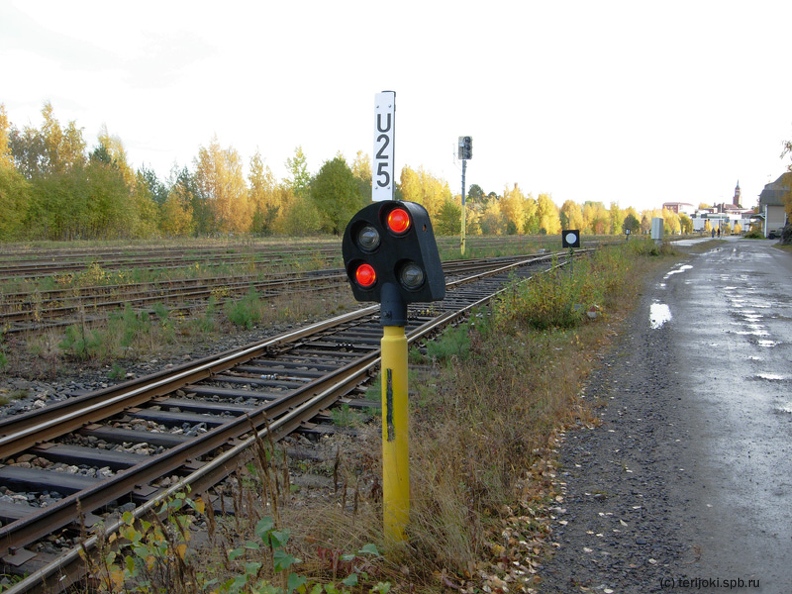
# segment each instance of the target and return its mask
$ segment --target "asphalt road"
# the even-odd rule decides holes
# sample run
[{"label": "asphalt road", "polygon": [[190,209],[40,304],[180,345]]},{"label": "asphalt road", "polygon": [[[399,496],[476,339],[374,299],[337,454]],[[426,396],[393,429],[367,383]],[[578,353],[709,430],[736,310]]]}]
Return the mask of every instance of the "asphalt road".
[{"label": "asphalt road", "polygon": [[662,311],[667,304],[669,341],[674,349],[682,413],[679,440],[687,440],[687,448],[680,448],[678,464],[687,470],[684,481],[671,482],[670,489],[680,500],[687,496],[687,518],[679,535],[686,554],[682,567],[688,577],[721,581],[708,591],[724,591],[734,583],[734,591],[792,593],[792,389],[792,254],[774,248],[775,242],[727,238],[716,248],[699,255],[672,270],[652,292],[653,310]]},{"label": "asphalt road", "polygon": [[774,241],[727,238],[702,253],[685,253],[644,288],[639,307],[614,350],[593,375],[583,397],[593,400],[602,420],[599,428],[570,431],[561,449],[558,479],[563,498],[554,510],[556,553],[542,568],[539,593],[601,592],[618,594],[656,592],[733,592],[792,593],[792,308],[792,254],[776,249]]}]

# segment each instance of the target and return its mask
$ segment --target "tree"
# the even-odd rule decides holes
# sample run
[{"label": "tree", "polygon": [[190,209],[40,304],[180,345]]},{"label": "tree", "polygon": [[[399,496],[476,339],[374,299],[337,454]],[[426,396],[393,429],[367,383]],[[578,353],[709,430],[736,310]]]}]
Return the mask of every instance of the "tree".
[{"label": "tree", "polygon": [[40,130],[28,126],[21,131],[12,127],[9,132],[9,144],[17,168],[28,180],[47,175],[63,174],[74,168],[85,164],[85,143],[82,138],[82,133],[72,121],[65,132],[54,115],[52,106],[48,101],[41,110],[44,122]]},{"label": "tree", "polygon": [[138,183],[144,183],[151,196],[151,198],[156,204],[161,205],[167,200],[169,193],[169,188],[160,181],[155,171],[142,166],[137,172],[136,178],[137,176]]},{"label": "tree", "polygon": [[309,197],[298,197],[294,196],[290,187],[284,186],[284,190],[289,196],[286,209],[283,218],[278,220],[277,229],[282,233],[291,236],[305,236],[317,233],[321,227],[321,217],[314,201]]},{"label": "tree", "polygon": [[277,186],[274,176],[269,167],[265,166],[258,150],[250,160],[250,172],[248,177],[250,206],[252,210],[251,233],[272,233],[278,215],[282,213],[284,206],[282,200],[283,194]]},{"label": "tree", "polygon": [[25,227],[24,223],[28,210],[30,198],[30,189],[29,182],[13,168],[0,163],[0,214],[0,241],[8,241],[20,238]]},{"label": "tree", "polygon": [[632,234],[639,232],[641,224],[637,217],[633,214],[628,214],[624,219],[622,223],[622,232],[628,231]]},{"label": "tree", "polygon": [[670,235],[679,234],[681,231],[681,227],[679,215],[675,212],[665,208],[661,212],[660,216],[663,220],[664,233]]},{"label": "tree", "polygon": [[403,200],[419,203],[425,207],[431,218],[437,216],[447,200],[451,198],[452,194],[447,182],[439,179],[421,168],[416,171],[406,166],[401,171],[399,186]]},{"label": "tree", "polygon": [[478,222],[482,234],[487,235],[501,235],[507,230],[507,220],[501,209],[501,200],[490,200],[479,217]]},{"label": "tree", "polygon": [[535,203],[530,207],[526,197],[522,192],[517,183],[515,183],[512,189],[505,189],[502,197],[499,202],[500,212],[505,219],[506,227],[505,232],[510,235],[514,234],[523,233],[526,223],[531,216],[535,215]]},{"label": "tree", "polygon": [[29,194],[30,190],[28,181],[16,170],[9,143],[9,125],[4,105],[0,103],[0,241],[6,241],[18,238],[21,233],[30,198]]},{"label": "tree", "polygon": [[208,204],[200,195],[195,175],[186,167],[180,169],[175,165],[171,171],[167,184],[169,188],[169,201],[175,192],[181,212],[189,212],[190,219],[189,232],[195,236],[205,235],[212,232],[212,213]]},{"label": "tree", "polygon": [[526,234],[539,234],[541,230],[540,225],[538,206],[538,201],[530,194],[526,197],[525,204],[526,220],[524,224],[522,232]]},{"label": "tree", "polygon": [[544,234],[554,235],[561,232],[561,223],[558,209],[551,197],[547,194],[539,194],[537,201],[537,215],[539,229],[539,233]]},{"label": "tree", "polygon": [[178,172],[174,169],[171,173],[172,182],[168,185],[170,187],[167,198],[160,208],[159,230],[165,235],[173,237],[190,235],[198,232],[194,212],[195,205],[203,206],[203,202],[196,197],[197,191],[194,178],[186,168],[185,168]]},{"label": "tree", "polygon": [[295,154],[293,158],[287,159],[286,164],[291,176],[288,182],[295,197],[307,197],[310,191],[311,177],[307,169],[307,159],[300,145],[295,150]]},{"label": "tree", "polygon": [[322,231],[338,235],[342,234],[348,222],[366,203],[360,192],[359,181],[353,174],[343,157],[338,156],[332,160],[325,162],[313,180],[310,191],[313,202],[320,218],[320,227]]},{"label": "tree", "polygon": [[28,127],[21,131],[12,126],[9,131],[9,146],[17,170],[28,180],[44,175],[46,163],[44,139],[39,130]]},{"label": "tree", "polygon": [[[785,211],[787,216],[787,220],[792,220],[792,191],[788,191],[784,196],[783,199],[785,206]],[[783,150],[780,156],[781,160],[788,155],[792,155],[792,140],[787,140],[782,143]],[[792,172],[792,161],[787,167],[788,171]],[[785,239],[784,243],[787,243]]]},{"label": "tree", "polygon": [[358,182],[359,186],[359,193],[363,198],[365,203],[371,202],[372,196],[372,168],[370,159],[368,155],[362,151],[358,151],[355,159],[352,164],[351,168],[353,175]]},{"label": "tree", "polygon": [[679,217],[681,232],[683,234],[689,234],[693,232],[693,222],[691,218],[687,215],[683,213],[679,213]]},{"label": "tree", "polygon": [[0,103],[0,167],[14,168],[14,161],[9,142],[9,136],[10,130],[5,105]]},{"label": "tree", "polygon": [[484,193],[483,189],[477,184],[472,184],[468,189],[467,197],[467,201],[474,203],[484,203],[487,201],[487,197]]},{"label": "tree", "polygon": [[433,229],[437,235],[442,235],[452,236],[460,234],[461,224],[461,203],[449,197],[439,211],[438,216],[433,219]]},{"label": "tree", "polygon": [[107,155],[102,151],[94,151],[83,173],[86,183],[84,190],[84,200],[79,200],[84,206],[83,215],[78,222],[79,233],[82,237],[94,239],[110,239],[134,236],[137,215],[134,204],[130,199],[130,190],[123,173],[115,162],[107,163],[101,158]]},{"label": "tree", "polygon": [[586,201],[583,206],[584,231],[592,234],[601,235],[607,234],[610,230],[610,215],[608,211],[601,202]]},{"label": "tree", "polygon": [[215,136],[208,148],[201,147],[195,162],[196,167],[195,180],[199,196],[205,202],[211,213],[211,231],[222,233],[246,232],[250,228],[251,212],[249,206],[247,188],[243,174],[240,156],[234,148],[221,149]]},{"label": "tree", "polygon": [[47,102],[42,110],[44,121],[42,132],[45,154],[47,162],[46,169],[47,173],[65,173],[84,165],[86,161],[85,156],[86,144],[82,136],[82,129],[77,129],[75,122],[71,121],[64,132],[54,115],[54,111],[50,102]]},{"label": "tree", "polygon": [[28,190],[26,180],[16,170],[9,143],[9,125],[4,105],[0,103],[0,213],[0,241],[10,240],[16,237],[17,233],[21,230],[28,199],[27,194]]},{"label": "tree", "polygon": [[611,202],[609,211],[610,217],[610,224],[611,226],[609,232],[611,234],[619,234],[622,228],[622,224],[625,216],[624,212],[620,209],[617,202]]},{"label": "tree", "polygon": [[582,231],[585,226],[584,224],[583,213],[580,205],[572,200],[566,200],[562,206],[560,212],[560,219],[562,230],[577,230]]},{"label": "tree", "polygon": [[146,238],[158,235],[159,219],[162,204],[158,202],[151,190],[150,181],[141,172],[137,172],[135,176],[135,185],[131,192],[131,200],[134,205],[135,211],[135,224],[132,230],[132,236],[139,238]]},{"label": "tree", "polygon": [[[95,183],[109,183],[107,188],[94,187],[95,196],[102,197],[100,202],[110,210],[95,228],[100,237],[106,233],[108,237],[151,237],[157,233],[159,209],[149,184],[151,178],[134,172],[128,163],[126,151],[120,138],[109,134],[107,128],[103,125],[98,136],[99,143],[90,156],[88,169]],[[154,183],[158,184],[156,177],[151,171]],[[122,186],[117,183],[120,178]]]},{"label": "tree", "polygon": [[107,128],[104,124],[100,130],[98,138],[103,155],[107,164],[111,164],[119,171],[128,187],[133,190],[137,183],[137,178],[135,173],[129,165],[127,159],[126,151],[120,138],[109,134]]}]

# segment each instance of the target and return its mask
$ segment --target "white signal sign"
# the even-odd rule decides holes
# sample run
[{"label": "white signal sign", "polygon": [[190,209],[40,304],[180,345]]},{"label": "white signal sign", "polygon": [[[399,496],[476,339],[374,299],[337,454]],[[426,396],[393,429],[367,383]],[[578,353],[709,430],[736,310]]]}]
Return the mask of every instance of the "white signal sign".
[{"label": "white signal sign", "polygon": [[563,230],[562,233],[562,248],[580,248],[580,234],[579,230]]},{"label": "white signal sign", "polygon": [[395,196],[394,163],[395,121],[395,91],[384,91],[375,95],[375,120],[374,143],[374,156],[372,164],[372,201],[393,200]]}]

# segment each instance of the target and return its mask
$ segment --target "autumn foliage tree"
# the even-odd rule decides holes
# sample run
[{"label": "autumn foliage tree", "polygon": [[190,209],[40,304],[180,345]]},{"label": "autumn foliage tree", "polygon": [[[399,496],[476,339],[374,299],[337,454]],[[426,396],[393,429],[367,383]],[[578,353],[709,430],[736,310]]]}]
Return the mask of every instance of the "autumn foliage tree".
[{"label": "autumn foliage tree", "polygon": [[[42,125],[17,128],[9,122],[4,105],[0,104],[0,241],[47,239],[58,240],[201,236],[220,234],[246,234],[299,236],[317,234],[341,234],[351,216],[371,200],[371,159],[360,150],[350,166],[341,154],[322,163],[315,175],[309,171],[307,156],[300,145],[286,162],[287,177],[277,179],[258,150],[247,164],[233,147],[222,148],[215,136],[206,147],[200,146],[190,167],[174,165],[167,179],[160,181],[154,171],[145,167],[135,170],[129,162],[123,141],[103,126],[90,149],[77,122],[60,123],[48,101],[41,110]],[[590,201],[581,204],[568,200],[559,208],[548,193],[534,197],[515,184],[498,193],[472,183],[465,204],[466,232],[470,235],[539,234],[556,235],[563,229],[578,229],[587,234],[621,233],[627,224],[647,232],[653,216],[663,216],[668,233],[692,231],[691,218],[667,211],[637,211]],[[394,192],[395,198],[421,203],[432,217],[436,234],[459,235],[463,200],[451,191],[448,183],[420,167],[403,166]]]},{"label": "autumn foliage tree", "polygon": [[14,161],[9,142],[9,124],[4,106],[0,105],[0,214],[0,241],[6,241],[15,239],[21,234],[29,202],[29,184],[22,174],[14,167]]},{"label": "autumn foliage tree", "polygon": [[208,147],[200,147],[195,163],[195,176],[198,198],[205,203],[209,226],[214,231],[222,234],[247,232],[250,227],[251,211],[248,199],[248,192],[245,180],[240,156],[234,148],[222,149],[215,136]]}]

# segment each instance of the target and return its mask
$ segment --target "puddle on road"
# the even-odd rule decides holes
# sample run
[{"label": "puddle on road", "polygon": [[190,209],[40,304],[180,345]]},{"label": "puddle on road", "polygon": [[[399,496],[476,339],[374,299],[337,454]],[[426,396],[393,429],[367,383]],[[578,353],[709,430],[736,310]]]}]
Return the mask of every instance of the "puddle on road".
[{"label": "puddle on road", "polygon": [[650,307],[650,327],[653,329],[658,329],[663,326],[666,322],[670,321],[672,317],[670,310],[667,304],[653,303]]},{"label": "puddle on road", "polygon": [[754,378],[759,380],[774,381],[785,381],[788,379],[784,375],[772,373],[759,373],[754,376]]},{"label": "puddle on road", "polygon": [[693,266],[688,264],[683,264],[677,269],[672,270],[667,273],[664,277],[664,279],[668,279],[671,275],[680,273],[693,268]]},{"label": "puddle on road", "polygon": [[[770,332],[762,325],[748,324],[747,326],[748,330],[740,330],[728,331],[736,335],[743,336],[769,336]],[[743,326],[743,324],[733,323],[733,325],[741,327]]]},{"label": "puddle on road", "polygon": [[[678,274],[694,267],[688,264],[684,264],[679,266],[679,268],[672,270],[665,274],[662,280],[665,281],[674,274]],[[666,282],[660,282],[659,285],[662,289],[666,287]]]},{"label": "puddle on road", "polygon": [[755,323],[761,320],[764,316],[755,312],[752,310],[742,310],[735,313],[744,318],[746,321]]}]

